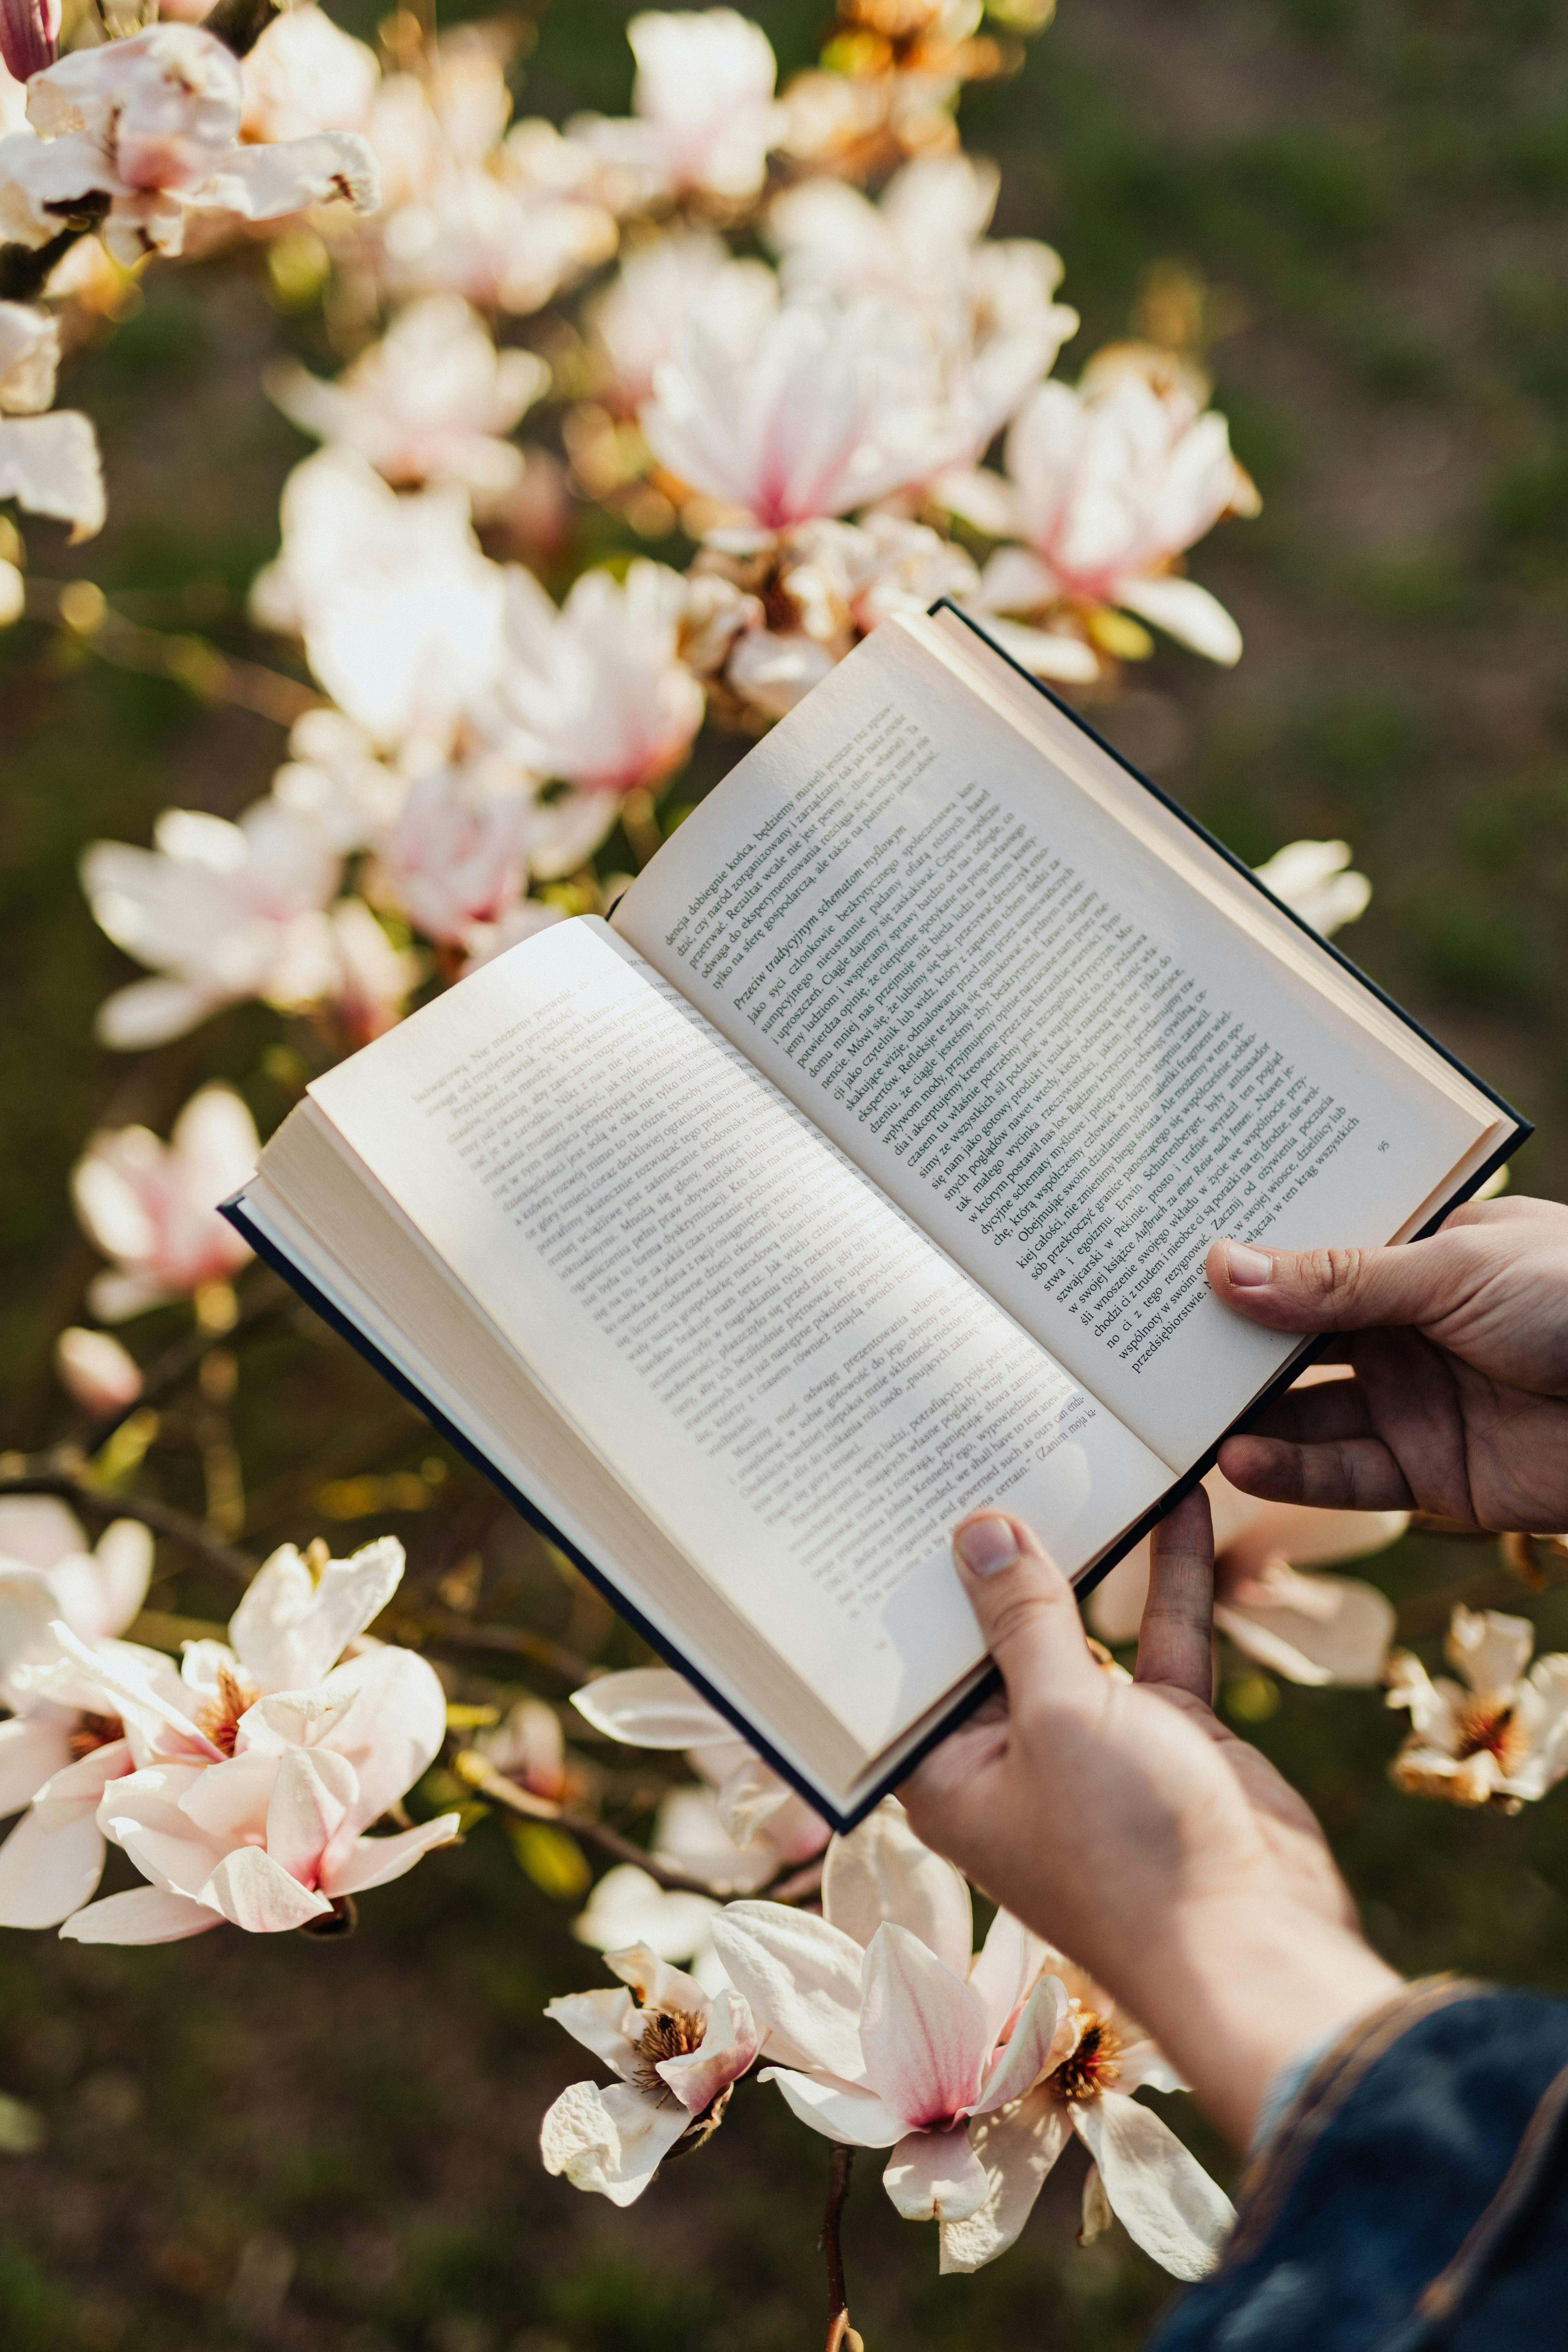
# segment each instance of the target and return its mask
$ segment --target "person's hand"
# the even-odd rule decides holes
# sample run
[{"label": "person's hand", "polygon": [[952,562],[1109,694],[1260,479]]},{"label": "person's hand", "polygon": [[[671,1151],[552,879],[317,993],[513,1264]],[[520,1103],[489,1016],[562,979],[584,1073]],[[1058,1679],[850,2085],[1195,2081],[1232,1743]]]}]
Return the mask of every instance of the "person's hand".
[{"label": "person's hand", "polygon": [[1091,1971],[1152,2033],[1223,2127],[1245,2145],[1268,2081],[1285,2061],[1396,1989],[1398,1980],[1361,1938],[1352,1906],[1311,1812],[1259,1754],[1226,1730],[1211,1711],[1213,1548],[1207,1498],[1199,1489],[1158,1530],[1134,1683],[1107,1674],[1089,1652],[1072,1590],[1026,1525],[995,1511],[970,1516],[953,1537],[959,1570],[1005,1689],[926,1759],[900,1791],[918,1836],[955,1862],[993,1897]]},{"label": "person's hand", "polygon": [[1218,1461],[1232,1484],[1260,1497],[1332,1508],[1416,1508],[1464,1528],[1551,1532],[1568,1530],[1568,1207],[1519,1198],[1460,1206],[1433,1238],[1396,1247],[1284,1253],[1222,1240],[1210,1250],[1206,1269],[1214,1294],[1250,1320],[1281,1331],[1354,1333],[1335,1353],[1352,1367],[1354,1377],[1292,1391],[1261,1415],[1253,1433],[1226,1441]]}]

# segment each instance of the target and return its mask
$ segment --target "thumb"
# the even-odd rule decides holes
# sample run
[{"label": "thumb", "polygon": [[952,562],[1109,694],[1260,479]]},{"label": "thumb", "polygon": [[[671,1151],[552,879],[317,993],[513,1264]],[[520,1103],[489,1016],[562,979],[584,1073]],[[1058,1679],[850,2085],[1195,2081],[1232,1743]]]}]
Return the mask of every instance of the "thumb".
[{"label": "thumb", "polygon": [[1268,1251],[1232,1241],[1216,1241],[1207,1252],[1206,1273],[1214,1294],[1248,1319],[1279,1330],[1313,1333],[1384,1326],[1425,1326],[1441,1319],[1474,1284],[1474,1251],[1457,1232],[1395,1246],[1321,1248],[1302,1252]]},{"label": "thumb", "polygon": [[1085,1677],[1096,1675],[1072,1589],[1033,1530],[1024,1522],[997,1511],[971,1514],[954,1531],[953,1549],[959,1572],[991,1655],[1002,1674],[1011,1708],[1024,1701],[1067,1696]]}]

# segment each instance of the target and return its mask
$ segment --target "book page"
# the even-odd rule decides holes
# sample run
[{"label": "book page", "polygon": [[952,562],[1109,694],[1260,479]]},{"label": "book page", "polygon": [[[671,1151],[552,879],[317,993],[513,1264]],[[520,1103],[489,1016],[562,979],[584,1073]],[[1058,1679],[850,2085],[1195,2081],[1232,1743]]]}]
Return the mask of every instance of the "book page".
[{"label": "book page", "polygon": [[1207,1244],[1223,1232],[1283,1247],[1387,1241],[1477,1140],[1478,1116],[1431,1085],[1177,873],[901,626],[889,623],[838,667],[684,824],[616,910],[616,927],[979,1282],[1174,1469],[1185,1468],[1246,1405],[1299,1343],[1247,1326],[1213,1299],[1202,1272]]},{"label": "book page", "polygon": [[891,1739],[979,1661],[984,1646],[950,1562],[950,1528],[974,1503],[1005,1498],[1047,1531],[1065,1566],[1084,1566],[1169,1483],[1163,1466],[601,923],[578,919],[512,950],[312,1086],[312,1097],[618,1479],[870,1753]]}]

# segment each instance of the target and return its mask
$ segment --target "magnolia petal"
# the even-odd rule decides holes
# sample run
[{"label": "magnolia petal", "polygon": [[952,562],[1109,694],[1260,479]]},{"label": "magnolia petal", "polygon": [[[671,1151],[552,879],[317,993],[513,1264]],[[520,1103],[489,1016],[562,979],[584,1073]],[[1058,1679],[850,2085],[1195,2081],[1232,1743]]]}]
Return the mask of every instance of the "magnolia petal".
[{"label": "magnolia petal", "polygon": [[62,1937],[87,1943],[143,1945],[176,1940],[207,1931],[223,1923],[217,1910],[180,1895],[148,1886],[111,1895],[79,1910],[60,1927]]},{"label": "magnolia petal", "polygon": [[989,2047],[984,2006],[978,1994],[948,1969],[908,1929],[886,1924],[878,1931],[866,1955],[860,2033],[867,2079],[887,2104],[914,2131],[944,2125],[973,2105]]},{"label": "magnolia petal", "polygon": [[358,214],[373,211],[379,201],[379,172],[367,141],[354,133],[325,132],[296,140],[233,148],[224,155],[221,167],[186,199],[201,208],[234,212],[249,220],[268,220],[333,200],[346,201]]},{"label": "magnolia petal", "polygon": [[229,1639],[249,1675],[262,1692],[301,1689],[316,1684],[331,1669],[348,1643],[373,1622],[395,1593],[405,1569],[404,1547],[393,1537],[364,1546],[348,1560],[330,1559],[317,1578],[292,1544],[276,1549],[254,1578],[229,1622]]},{"label": "magnolia petal", "polygon": [[52,1776],[68,1767],[70,1760],[68,1723],[45,1716],[37,1718],[17,1717],[0,1723],[0,1819],[16,1812],[27,1804]]},{"label": "magnolia petal", "polygon": [[747,2000],[766,2037],[769,2055],[786,2065],[826,2073],[847,2083],[864,2083],[865,2072],[858,2031],[865,1954],[853,1939],[824,1919],[775,1904],[745,1899],[726,1906],[713,1922],[713,1942],[727,1976]]},{"label": "magnolia petal", "polygon": [[67,1622],[87,1640],[118,1636],[125,1633],[142,1609],[151,1580],[154,1548],[151,1530],[139,1521],[119,1518],[106,1528],[92,1554],[58,1564],[50,1576]]},{"label": "magnolia petal", "polygon": [[1102,666],[1099,656],[1087,639],[1069,629],[1042,629],[989,612],[980,616],[984,634],[1005,654],[1035,675],[1065,683],[1092,683],[1100,677]]},{"label": "magnolia petal", "polygon": [[16,1928],[40,1928],[57,1925],[91,1898],[101,1874],[106,1848],[103,1835],[91,1813],[79,1814],[55,1827],[29,1810],[0,1847],[0,1926]]},{"label": "magnolia petal", "polygon": [[[230,992],[216,985],[205,986],[181,979],[155,977],[126,984],[105,1000],[96,1013],[92,1031],[98,1043],[116,1051],[140,1051],[186,1034],[230,1000]],[[117,1294],[110,1294],[111,1304],[94,1307],[107,1320],[117,1321],[136,1311],[138,1303],[116,1307]],[[94,1300],[102,1294],[95,1283]]]},{"label": "magnolia petal", "polygon": [[341,1848],[397,1802],[434,1759],[446,1732],[445,1690],[429,1662],[408,1650],[389,1646],[376,1648],[334,1669],[314,1694],[338,1712],[317,1743],[343,1755],[353,1766],[359,1784],[358,1798],[337,1837]]},{"label": "magnolia petal", "polygon": [[603,1951],[646,1947],[665,1961],[689,1960],[709,1945],[711,1924],[721,1906],[713,1898],[664,1889],[648,1873],[633,1864],[617,1864],[595,1884],[586,1909],[572,1923],[576,1938]]},{"label": "magnolia petal", "polygon": [[0,1562],[0,1675],[9,1686],[17,1669],[27,1664],[53,1662],[59,1654],[50,1628],[59,1614],[58,1604],[46,1578],[23,1567],[8,1567]]},{"label": "magnolia petal", "polygon": [[225,1857],[210,1874],[198,1896],[239,1927],[257,1933],[280,1932],[294,1928],[331,1910],[330,1902],[318,1892],[305,1887],[261,1847],[247,1846]]},{"label": "magnolia petal", "polygon": [[1010,2108],[978,2120],[970,2127],[971,2147],[988,2181],[985,2199],[965,2221],[944,2222],[941,2239],[941,2269],[943,2274],[972,2272],[994,2259],[1016,2242],[1032,2210],[1045,2179],[1071,2136],[1071,2122],[1066,2106],[1043,2084]]},{"label": "magnolia petal", "polygon": [[871,2092],[782,2067],[765,2068],[760,2079],[776,2084],[795,2115],[815,2130],[841,2144],[876,2147],[891,2147],[908,2136],[905,2123]]},{"label": "magnolia petal", "polygon": [[954,469],[941,472],[931,486],[941,506],[994,538],[1004,538],[1017,526],[1017,499],[1012,484],[986,468]]},{"label": "magnolia petal", "polygon": [[1118,2091],[1129,2095],[1137,2088],[1143,2087],[1172,2094],[1191,2090],[1189,2085],[1153,2041],[1145,2038],[1126,2043],[1116,2061],[1116,2084]]},{"label": "magnolia petal", "polygon": [[1115,583],[1114,602],[1153,624],[1182,643],[1222,666],[1232,667],[1239,660],[1243,647],[1240,628],[1216,598],[1193,580],[1165,576],[1154,578],[1125,577]]},{"label": "magnolia petal", "polygon": [[707,2015],[708,2000],[695,1979],[664,1960],[645,1943],[605,1953],[606,1965],[629,1986],[643,2009],[677,2010],[698,2015]]},{"label": "magnolia petal", "polygon": [[685,2108],[693,2115],[702,2115],[721,2091],[744,2073],[755,2060],[761,2040],[748,2005],[741,1996],[727,1987],[720,1991],[712,2004],[704,2038],[697,2052],[658,2062],[655,2070]]},{"label": "magnolia petal", "polygon": [[997,1910],[984,1943],[969,1969],[968,1980],[982,2000],[993,2042],[1000,2037],[1036,1982],[1048,1949],[1042,1940],[1008,1912]]},{"label": "magnolia petal", "polygon": [[1286,1590],[1294,1598],[1295,1586],[1311,1587],[1311,1599],[1328,1604],[1309,1609],[1261,1601],[1215,1602],[1215,1621],[1241,1652],[1291,1681],[1309,1685],[1373,1686],[1382,1681],[1396,1612],[1385,1595],[1369,1583],[1342,1577],[1306,1577],[1291,1572]]},{"label": "magnolia petal", "polygon": [[463,1817],[456,1811],[390,1835],[358,1838],[343,1856],[330,1863],[322,1871],[321,1884],[323,1892],[333,1897],[364,1892],[396,1880],[413,1868],[425,1854],[458,1840]]},{"label": "magnolia petal", "polygon": [[889,1797],[851,1832],[830,1840],[823,1876],[822,1905],[826,1919],[868,1948],[883,1923],[894,1923],[914,1935],[960,1979],[967,1976],[971,1961],[972,1908],[967,1882],[952,1864],[931,1851],[914,1834],[901,1804]]},{"label": "magnolia petal", "polygon": [[1012,2032],[996,2059],[973,2111],[985,2115],[1021,2097],[1068,2054],[1076,2040],[1078,2030],[1064,1985],[1058,1978],[1046,1975],[1037,1981]]},{"label": "magnolia petal", "polygon": [[347,1759],[328,1749],[296,1748],[284,1755],[278,1766],[266,1814],[267,1853],[303,1886],[315,1887],[324,1851],[359,1793],[356,1776]]},{"label": "magnolia petal", "polygon": [[658,1748],[682,1748],[731,1738],[731,1727],[679,1674],[666,1668],[644,1668],[602,1676],[572,1695],[572,1703],[587,1722],[608,1736],[629,1744]]},{"label": "magnolia petal", "polygon": [[911,2132],[896,2145],[883,2175],[883,2186],[900,2215],[910,2220],[961,2222],[974,2214],[985,2201],[988,2190],[987,2175],[971,2147],[967,2130],[962,2124],[945,2131]]},{"label": "magnolia petal", "polygon": [[61,1650],[85,1671],[88,1680],[119,1702],[118,1712],[126,1717],[140,1713],[175,1730],[195,1750],[216,1762],[225,1762],[224,1751],[199,1731],[190,1715],[160,1689],[135,1645],[115,1643],[94,1649],[80,1641],[61,1620],[52,1629]]},{"label": "magnolia petal", "polygon": [[674,2098],[653,2098],[621,2083],[604,2088],[586,2081],[565,2090],[546,2113],[541,2130],[541,2150],[546,2170],[554,2177],[563,2174],[575,2188],[606,2196],[616,2207],[628,2207],[647,2188],[662,2160],[690,2123],[689,2112]]},{"label": "magnolia petal", "polygon": [[100,459],[94,427],[87,416],[78,412],[63,411],[42,415],[0,420],[0,499],[14,498],[26,509],[71,523],[73,542],[95,535],[103,526],[106,506]]},{"label": "magnolia petal", "polygon": [[1494,1611],[1472,1611],[1461,1604],[1455,1608],[1445,1643],[1446,1655],[1476,1694],[1489,1695],[1510,1690],[1524,1673],[1533,1645],[1534,1629],[1530,1621]]},{"label": "magnolia petal", "polygon": [[107,1742],[79,1759],[68,1763],[47,1781],[35,1797],[33,1811],[46,1828],[58,1829],[84,1814],[95,1813],[110,1781],[130,1773],[133,1768],[130,1742],[122,1739]]},{"label": "magnolia petal", "polygon": [[1234,2207],[1175,2135],[1150,2110],[1117,2092],[1106,2092],[1096,2102],[1071,2107],[1072,2124],[1096,2160],[1110,2207],[1138,2244],[1173,2276],[1187,2280],[1199,2279],[1214,2267],[1223,2238],[1235,2221]]},{"label": "magnolia petal", "polygon": [[622,1986],[557,1997],[547,2005],[544,2014],[561,2026],[624,2080],[630,2080],[635,2063],[633,2046],[640,2027],[631,1994]]}]

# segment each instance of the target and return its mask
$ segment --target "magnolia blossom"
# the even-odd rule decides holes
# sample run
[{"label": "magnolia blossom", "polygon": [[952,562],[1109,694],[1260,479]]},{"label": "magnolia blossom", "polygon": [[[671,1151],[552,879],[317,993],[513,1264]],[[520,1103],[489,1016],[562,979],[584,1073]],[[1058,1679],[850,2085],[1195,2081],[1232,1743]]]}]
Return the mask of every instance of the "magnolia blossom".
[{"label": "magnolia blossom", "polygon": [[417,950],[396,945],[364,899],[351,895],[336,902],[329,912],[330,947],[335,963],[320,998],[354,1048],[372,1041],[401,1020],[408,997],[426,975],[426,960]]},{"label": "magnolia blossom", "polygon": [[623,1988],[564,1996],[551,2002],[545,2011],[619,2077],[608,2089],[585,2080],[564,2090],[544,2116],[540,2143],[546,2170],[625,2207],[647,2189],[663,2158],[689,2131],[715,2128],[731,2084],[752,2065],[761,2042],[748,2003],[730,1986],[710,1996],[700,1984],[640,1945],[605,1956]]},{"label": "magnolia blossom", "polygon": [[1053,299],[1063,273],[1058,255],[1036,240],[987,241],[984,236],[997,200],[1001,176],[994,165],[955,154],[918,160],[900,170],[876,203],[842,181],[825,176],[805,180],[775,201],[768,217],[786,290],[818,290],[844,299],[870,294],[918,306],[943,356],[948,396],[967,459],[977,460],[1030,390],[1049,372],[1062,345],[1079,328],[1078,312]]},{"label": "magnolia blossom", "polygon": [[729,333],[743,340],[752,318],[769,313],[777,300],[777,282],[763,262],[732,258],[723,240],[711,231],[678,227],[626,252],[612,282],[585,308],[585,318],[609,380],[606,389],[618,409],[631,415],[651,396],[659,365],[676,357],[689,321],[699,320],[721,342]]},{"label": "magnolia blossom", "polygon": [[116,1264],[95,1277],[88,1296],[94,1314],[113,1322],[230,1277],[251,1257],[249,1247],[216,1211],[216,1204],[254,1172],[260,1145],[249,1112],[237,1095],[222,1084],[209,1084],[193,1096],[176,1121],[167,1146],[139,1125],[95,1135],[71,1175],[77,1213],[87,1234]]},{"label": "magnolia blossom", "polygon": [[[53,63],[58,54],[62,13],[60,0],[0,0],[0,69],[9,80],[14,74],[18,84],[25,84],[30,77]],[[0,127],[4,127],[5,116],[0,113]]]},{"label": "magnolia blossom", "polygon": [[973,1953],[970,1893],[961,1874],[921,1845],[891,1800],[848,1837],[832,1841],[824,1874],[822,1917],[757,1901],[731,1903],[714,1925],[715,1944],[729,1978],[751,2003],[772,2063],[765,2072],[803,2122],[840,2143],[890,2149],[883,2183],[900,2215],[942,2223],[942,2268],[976,2268],[1012,2243],[1069,2131],[1078,2128],[1100,2163],[1109,2198],[1140,2243],[1179,2275],[1194,2278],[1209,2267],[1232,2209],[1173,2134],[1126,2095],[1138,2086],[1181,2087],[1152,2043],[1133,2032],[1064,1960],[1005,1912],[998,1913],[980,1953]]},{"label": "magnolia blossom", "polygon": [[257,142],[297,140],[325,132],[363,132],[368,124],[381,73],[374,50],[342,29],[311,0],[273,19],[243,62],[242,138]]},{"label": "magnolia blossom", "polygon": [[1130,362],[1089,373],[1077,390],[1053,381],[1037,387],[1011,426],[1005,446],[1005,478],[984,470],[944,477],[940,491],[947,505],[994,536],[1025,542],[998,550],[986,567],[980,602],[991,611],[1028,615],[1065,598],[1131,611],[1217,662],[1235,663],[1242,647],[1237,625],[1207,590],[1172,572],[1175,560],[1226,512],[1256,512],[1257,493],[1230,452],[1225,417],[1203,410],[1188,386]]},{"label": "magnolia blossom", "polygon": [[245,95],[239,62],[224,44],[198,26],[165,23],[130,38],[79,48],[31,78],[26,117],[39,137],[20,133],[0,141],[0,233],[13,241],[39,247],[58,232],[60,217],[100,194],[111,201],[100,234],[113,257],[130,267],[149,251],[178,254],[191,212],[268,220],[340,197],[362,212],[373,210],[379,196],[374,159],[363,138],[336,131],[253,148],[237,144]]},{"label": "magnolia blossom", "polygon": [[1370,901],[1373,885],[1365,876],[1349,868],[1352,849],[1344,842],[1300,840],[1286,845],[1256,871],[1258,877],[1289,908],[1326,938],[1361,917]]},{"label": "magnolia blossom", "polygon": [[[1340,1576],[1302,1574],[1302,1567],[1363,1557],[1396,1542],[1409,1522],[1405,1512],[1341,1512],[1260,1501],[1234,1488],[1216,1468],[1205,1476],[1216,1542],[1215,1622],[1243,1654],[1297,1685],[1372,1686],[1382,1681],[1396,1615],[1386,1595],[1370,1583]],[[1089,1622],[1103,1640],[1116,1644],[1136,1639],[1150,1581],[1150,1542],[1146,1538],[1098,1586],[1087,1603]],[[1334,1377],[1326,1366],[1318,1377]]]},{"label": "magnolia blossom", "polygon": [[96,1419],[118,1413],[136,1402],[143,1385],[142,1370],[126,1349],[108,1333],[79,1327],[68,1327],[59,1333],[55,1343],[55,1363],[60,1381],[73,1400]]},{"label": "magnolia blossom", "polygon": [[54,395],[59,349],[58,322],[38,308],[0,301],[0,499],[15,498],[25,509],[72,523],[74,541],[90,536],[101,528],[106,514],[101,467],[94,427],[86,416],[71,410],[46,415]]},{"label": "magnolia blossom", "polygon": [[646,13],[632,19],[626,33],[637,60],[632,120],[580,118],[569,126],[573,136],[628,179],[627,201],[644,204],[691,193],[734,200],[754,195],[765,180],[768,153],[783,141],[786,117],[774,98],[777,62],[762,28],[732,9],[721,7],[699,12]]},{"label": "magnolia blossom", "polygon": [[676,1834],[675,1820],[662,1815],[654,1843],[677,1865],[713,1880],[716,1892],[753,1888],[773,1877],[781,1867],[807,1861],[824,1848],[828,1826],[680,1675],[667,1668],[643,1668],[603,1676],[574,1693],[572,1704],[595,1729],[627,1744],[658,1749],[681,1749],[715,1794],[713,1823],[728,1844],[726,1851],[705,1823],[702,1832],[710,1866],[700,1861],[694,1849],[695,1814],[686,1813]]},{"label": "magnolia blossom", "polygon": [[272,777],[272,800],[306,822],[336,853],[346,856],[374,845],[395,822],[406,799],[410,780],[405,772],[381,761],[366,730],[342,712],[324,706],[307,710],[295,723],[289,739],[289,761]]},{"label": "magnolia blossom", "polygon": [[1513,1813],[1568,1775],[1568,1654],[1539,1657],[1526,1676],[1535,1631],[1529,1621],[1492,1611],[1474,1612],[1460,1604],[1453,1613],[1445,1646],[1447,1657],[1464,1681],[1431,1677],[1415,1654],[1400,1651],[1389,1661],[1387,1706],[1408,1711],[1411,1727],[1392,1769],[1395,1783],[1406,1792]]},{"label": "magnolia blossom", "polygon": [[921,320],[907,306],[868,298],[843,304],[806,298],[727,322],[721,331],[701,313],[689,320],[677,357],[656,369],[654,397],[640,411],[640,425],[654,454],[679,479],[768,532],[858,508],[932,474],[956,453],[936,349]]},{"label": "magnolia blossom", "polygon": [[573,1934],[582,1942],[607,1954],[636,1946],[647,1948],[661,1960],[686,1964],[690,1973],[710,1992],[726,1982],[713,1946],[712,1927],[723,1906],[717,1900],[690,1891],[665,1889],[647,1871],[627,1863],[614,1867],[595,1883],[586,1907],[573,1923]]},{"label": "magnolia blossom", "polygon": [[324,449],[295,468],[285,486],[281,504],[282,550],[252,585],[251,610],[259,625],[300,635],[313,671],[334,701],[382,747],[416,737],[445,748],[466,704],[489,683],[500,652],[504,577],[480,552],[472,530],[467,493],[452,484],[401,498],[357,452],[342,446]]},{"label": "magnolia blossom", "polygon": [[551,1801],[560,1801],[566,1793],[568,1780],[563,1736],[558,1710],[536,1698],[527,1696],[517,1700],[497,1725],[476,1734],[472,1745],[493,1768],[530,1792]]},{"label": "magnolia blossom", "polygon": [[311,822],[274,800],[262,800],[235,823],[199,811],[166,810],[154,827],[154,849],[101,841],[89,845],[81,861],[81,881],[97,921],[120,948],[161,975],[118,990],[99,1010],[95,1031],[102,1044],[124,1049],[152,1045],[183,1034],[221,1006],[254,996],[283,1008],[315,1002],[330,989],[335,963],[325,909],[339,886],[341,856]]},{"label": "magnolia blossom", "polygon": [[464,947],[479,926],[497,924],[520,896],[526,882],[528,834],[535,804],[526,790],[486,793],[461,771],[447,769],[422,778],[412,787],[401,815],[384,841],[376,862],[374,887],[428,938],[445,946]]},{"label": "magnolia blossom", "polygon": [[591,571],[578,577],[559,613],[533,576],[518,566],[508,570],[503,647],[493,692],[474,713],[480,730],[508,754],[542,777],[567,780],[586,793],[612,795],[658,784],[684,761],[704,714],[703,691],[676,651],[686,588],[679,575],[663,565],[638,560],[619,583],[605,571]]},{"label": "magnolia blossom", "polygon": [[370,346],[335,383],[325,383],[297,365],[282,365],[268,377],[272,398],[295,425],[323,440],[357,452],[392,483],[457,482],[479,500],[493,503],[515,487],[523,468],[522,454],[505,437],[549,387],[551,371],[543,361],[522,350],[498,352],[479,319],[458,295],[433,295],[399,314],[381,343]]},{"label": "magnolia blossom", "polygon": [[106,1845],[93,1815],[108,1779],[132,1769],[132,1754],[117,1715],[98,1709],[95,1694],[67,1691],[49,1696],[29,1686],[29,1669],[59,1666],[62,1652],[51,1627],[62,1621],[76,1637],[93,1644],[121,1633],[142,1609],[153,1566],[153,1538],[138,1521],[115,1520],[89,1552],[80,1526],[64,1504],[52,1498],[0,1498],[0,1695],[15,1712],[0,1727],[0,1816],[26,1811],[0,1850],[0,1925],[22,1928],[55,1926],[91,1895],[101,1874]]}]

